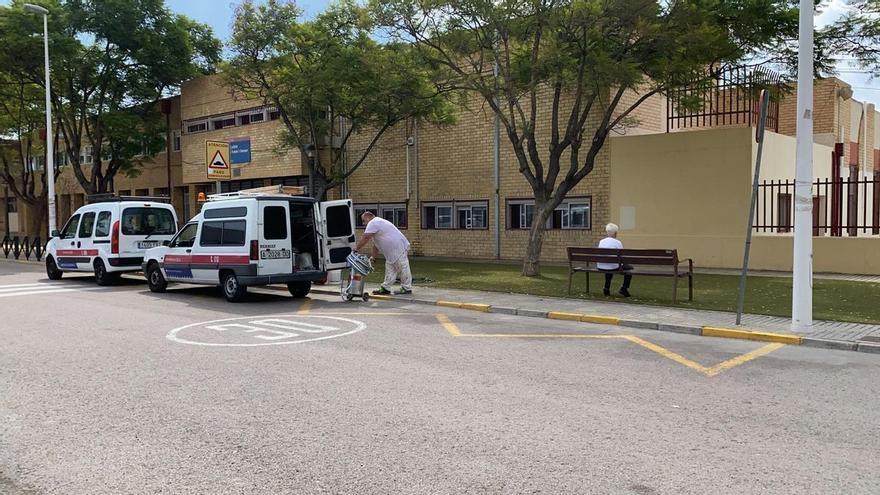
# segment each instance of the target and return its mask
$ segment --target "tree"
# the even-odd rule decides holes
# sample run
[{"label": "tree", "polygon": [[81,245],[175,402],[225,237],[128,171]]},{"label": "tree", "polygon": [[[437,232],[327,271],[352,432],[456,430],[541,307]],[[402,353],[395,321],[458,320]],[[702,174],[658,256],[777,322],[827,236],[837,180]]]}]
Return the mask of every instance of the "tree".
[{"label": "tree", "polygon": [[26,232],[38,234],[43,232],[42,225],[47,213],[47,180],[45,170],[32,166],[35,156],[45,156],[45,147],[40,144],[39,131],[45,124],[43,109],[44,102],[42,92],[28,81],[16,81],[0,73],[0,135],[9,138],[5,143],[0,143],[0,179],[18,199],[29,207],[31,212]]},{"label": "tree", "polygon": [[[303,156],[314,150],[314,160],[306,161],[310,177],[320,179],[311,195],[319,199],[328,190],[339,185],[362,165],[383,135],[397,123],[410,119],[418,119],[438,123],[450,122],[450,104],[431,82],[429,71],[418,64],[412,48],[408,43],[381,43],[373,37],[372,23],[367,10],[345,1],[335,5],[312,21],[299,21],[301,12],[292,2],[270,0],[259,5],[247,0],[237,8],[229,50],[233,56],[223,70],[226,84],[246,97],[259,99],[277,108],[284,126],[279,141],[279,149],[299,149]],[[353,150],[348,146],[355,135],[367,140],[362,149]],[[335,140],[334,145],[320,149],[327,140]]]},{"label": "tree", "polygon": [[[499,119],[515,153],[518,169],[533,190],[535,207],[522,269],[523,276],[540,275],[540,260],[546,222],[569,192],[590,174],[611,131],[629,120],[633,111],[649,98],[706,76],[706,69],[739,63],[748,56],[777,45],[780,39],[793,37],[797,31],[797,10],[784,1],[748,0],[673,1],[642,0],[373,0],[372,6],[381,23],[396,40],[407,41],[436,69],[436,84],[443,90],[455,90],[478,95]],[[628,91],[638,95],[633,101],[624,98]]]},{"label": "tree", "polygon": [[[816,48],[820,53],[835,54],[845,54],[853,58],[856,64],[866,69],[874,76],[880,75],[880,0],[850,0],[849,5],[850,9],[833,23],[816,33]],[[825,72],[833,73],[835,69],[831,68]]]},{"label": "tree", "polygon": [[[177,87],[181,82],[211,70],[219,59],[220,45],[208,27],[171,13],[161,0],[53,0],[41,2],[50,10],[50,51],[52,70],[52,106],[62,148],[77,180],[87,194],[109,192],[117,173],[136,175],[141,162],[162,149],[156,105],[160,98]],[[12,5],[0,7],[0,71],[44,88],[42,37],[42,19],[22,11],[23,0],[13,0]],[[92,164],[82,163],[81,156],[86,145],[94,150]]]}]

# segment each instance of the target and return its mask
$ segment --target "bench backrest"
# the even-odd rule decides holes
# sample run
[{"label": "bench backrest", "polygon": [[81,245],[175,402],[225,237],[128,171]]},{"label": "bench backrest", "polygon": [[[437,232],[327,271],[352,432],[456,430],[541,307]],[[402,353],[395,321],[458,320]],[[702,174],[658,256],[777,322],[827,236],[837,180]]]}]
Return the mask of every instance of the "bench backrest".
[{"label": "bench backrest", "polygon": [[639,265],[658,265],[673,266],[678,264],[677,250],[673,249],[615,249],[593,248],[567,247],[569,264],[577,262],[584,263],[605,263]]}]

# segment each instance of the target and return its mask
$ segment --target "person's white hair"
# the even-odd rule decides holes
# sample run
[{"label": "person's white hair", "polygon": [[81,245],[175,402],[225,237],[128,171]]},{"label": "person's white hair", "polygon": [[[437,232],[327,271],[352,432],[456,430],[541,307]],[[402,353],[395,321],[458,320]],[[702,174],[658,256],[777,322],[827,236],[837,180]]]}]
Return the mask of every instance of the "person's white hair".
[{"label": "person's white hair", "polygon": [[619,226],[613,223],[608,223],[605,227],[605,229],[606,233],[610,234],[619,232]]}]

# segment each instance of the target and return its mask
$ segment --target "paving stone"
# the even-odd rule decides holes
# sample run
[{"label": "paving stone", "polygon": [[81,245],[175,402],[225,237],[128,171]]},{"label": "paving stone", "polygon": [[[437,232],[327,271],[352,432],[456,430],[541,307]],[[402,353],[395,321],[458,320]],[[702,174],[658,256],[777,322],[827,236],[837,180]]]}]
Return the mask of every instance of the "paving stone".
[{"label": "paving stone", "polygon": [[490,313],[494,313],[512,315],[517,315],[517,308],[510,307],[496,306],[492,306],[488,309]]},{"label": "paving stone", "polygon": [[546,318],[548,313],[547,311],[534,310],[530,309],[524,309],[518,308],[516,314],[520,316],[536,317],[541,318]]}]

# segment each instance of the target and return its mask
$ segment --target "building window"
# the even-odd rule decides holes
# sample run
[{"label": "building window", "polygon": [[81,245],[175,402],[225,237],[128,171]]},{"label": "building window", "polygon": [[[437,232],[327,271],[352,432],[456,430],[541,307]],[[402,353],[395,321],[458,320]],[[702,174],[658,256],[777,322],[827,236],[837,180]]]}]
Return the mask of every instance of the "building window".
[{"label": "building window", "polygon": [[171,134],[172,136],[172,151],[178,152],[181,151],[181,132],[178,128],[178,130],[172,130]]},{"label": "building window", "polygon": [[6,200],[6,211],[11,214],[13,213],[17,213],[18,212],[17,205],[17,198],[15,197],[7,197]]},{"label": "building window", "polygon": [[[586,230],[591,229],[591,197],[585,197],[565,199],[554,211],[552,216],[547,220],[546,228],[550,229],[571,230]],[[508,228],[513,229],[528,229],[532,227],[535,210],[534,200],[510,200],[508,204]]]},{"label": "building window", "polygon": [[369,212],[373,214],[378,216],[378,207],[374,204],[369,205],[359,204],[354,205],[355,213],[355,220],[357,228],[365,228],[366,225],[362,221],[361,217],[364,213]]},{"label": "building window", "polygon": [[423,229],[454,229],[454,220],[452,203],[434,203],[432,204],[427,204],[423,206]]},{"label": "building window", "polygon": [[484,229],[488,228],[488,202],[477,202],[473,203],[456,203],[457,219],[457,223],[456,228],[469,230],[476,229]]},{"label": "building window", "polygon": [[269,120],[278,120],[280,117],[280,112],[277,108],[273,107],[268,107],[267,110]]},{"label": "building window", "polygon": [[556,229],[591,229],[591,203],[590,198],[584,198],[582,199],[574,199],[568,200],[560,204],[556,209],[551,220],[551,228]]},{"label": "building window", "polygon": [[236,124],[242,126],[265,121],[266,117],[264,108],[257,109],[252,109],[236,113]]},{"label": "building window", "polygon": [[149,196],[149,189],[143,188],[145,189],[136,189],[135,192],[135,196]]},{"label": "building window", "polygon": [[379,206],[380,216],[390,222],[400,229],[406,229],[408,225],[407,209],[405,204],[383,204]]},{"label": "building window", "polygon": [[210,130],[219,130],[224,128],[231,127],[235,126],[235,118],[233,114],[224,115],[210,119]]},{"label": "building window", "polygon": [[92,164],[94,159],[93,153],[95,149],[91,146],[85,146],[82,150],[80,157],[80,164]]},{"label": "building window", "polygon": [[204,132],[208,130],[208,124],[207,120],[199,120],[197,121],[193,121],[187,122],[185,127],[188,134],[198,133],[200,132]]}]

